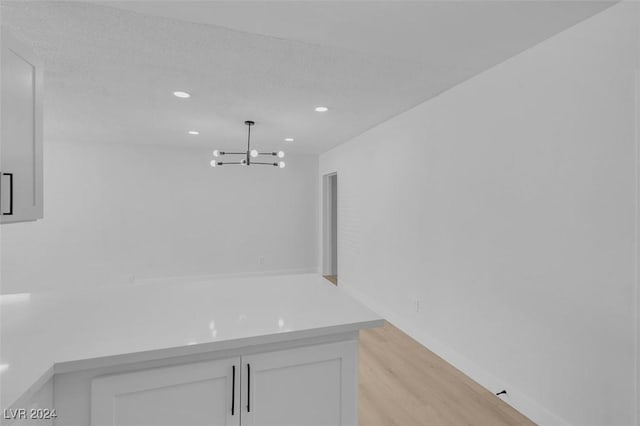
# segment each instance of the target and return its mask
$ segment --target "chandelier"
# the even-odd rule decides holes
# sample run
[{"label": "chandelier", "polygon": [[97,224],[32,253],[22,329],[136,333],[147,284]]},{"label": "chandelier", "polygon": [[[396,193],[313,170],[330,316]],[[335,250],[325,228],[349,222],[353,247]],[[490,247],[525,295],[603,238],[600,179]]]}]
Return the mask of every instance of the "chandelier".
[{"label": "chandelier", "polygon": [[[285,167],[285,161],[273,162],[262,162],[252,161],[252,158],[256,158],[259,156],[269,156],[281,158],[284,158],[285,155],[283,151],[273,152],[259,152],[255,149],[251,150],[250,142],[251,126],[255,125],[254,121],[248,120],[244,122],[248,127],[248,131],[247,148],[246,152],[227,152],[216,150],[212,151],[215,158],[210,163],[211,167],[214,167],[226,165],[239,165],[243,166],[258,165],[262,165],[275,166],[281,168]],[[245,156],[238,161],[228,162],[218,161],[216,158],[228,155],[240,155]]]}]

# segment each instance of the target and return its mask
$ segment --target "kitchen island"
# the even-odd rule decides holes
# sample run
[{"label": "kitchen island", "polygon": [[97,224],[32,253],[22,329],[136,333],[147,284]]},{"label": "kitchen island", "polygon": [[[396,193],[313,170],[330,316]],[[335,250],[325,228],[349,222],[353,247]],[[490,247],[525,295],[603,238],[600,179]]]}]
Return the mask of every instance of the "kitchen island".
[{"label": "kitchen island", "polygon": [[316,274],[232,278],[160,280],[122,286],[77,291],[7,295],[1,297],[2,308],[0,370],[3,425],[195,425],[356,425],[358,408],[358,329],[382,326],[382,319]]}]

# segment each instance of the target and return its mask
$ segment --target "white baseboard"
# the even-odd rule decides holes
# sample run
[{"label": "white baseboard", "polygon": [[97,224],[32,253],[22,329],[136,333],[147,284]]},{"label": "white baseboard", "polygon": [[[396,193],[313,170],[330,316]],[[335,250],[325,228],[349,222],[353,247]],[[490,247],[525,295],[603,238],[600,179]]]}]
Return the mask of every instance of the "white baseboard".
[{"label": "white baseboard", "polygon": [[392,323],[397,327],[461,371],[489,391],[495,393],[503,389],[507,389],[509,393],[501,397],[505,402],[537,424],[544,426],[571,426],[568,422],[550,411],[528,396],[523,392],[497,377],[451,348],[426,333],[412,324],[411,320],[393,311],[358,291],[348,286],[341,285],[337,287],[346,292],[372,310]]},{"label": "white baseboard", "polygon": [[265,276],[284,275],[292,275],[301,274],[318,273],[318,267],[313,267],[311,268],[277,270],[257,271],[248,272],[226,273],[214,274],[177,276],[165,277],[137,277],[133,280],[133,284],[137,285],[140,284],[163,283],[174,281],[194,281],[216,279],[239,278]]}]

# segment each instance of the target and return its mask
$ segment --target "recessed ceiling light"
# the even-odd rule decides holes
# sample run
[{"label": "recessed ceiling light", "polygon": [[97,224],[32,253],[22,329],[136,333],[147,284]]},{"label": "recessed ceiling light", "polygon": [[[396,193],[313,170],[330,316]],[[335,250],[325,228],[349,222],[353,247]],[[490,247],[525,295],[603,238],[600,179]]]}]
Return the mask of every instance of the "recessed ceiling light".
[{"label": "recessed ceiling light", "polygon": [[284,141],[289,142],[293,142],[294,140],[294,138],[285,138]]},{"label": "recessed ceiling light", "polygon": [[199,131],[190,130],[192,131],[188,131],[188,134],[193,135],[199,135]]},{"label": "recessed ceiling light", "polygon": [[181,98],[190,98],[191,95],[189,93],[182,91],[175,91],[173,92],[174,96]]},{"label": "recessed ceiling light", "polygon": [[324,106],[319,106],[315,108],[315,111],[318,112],[324,112],[328,111],[328,107]]}]

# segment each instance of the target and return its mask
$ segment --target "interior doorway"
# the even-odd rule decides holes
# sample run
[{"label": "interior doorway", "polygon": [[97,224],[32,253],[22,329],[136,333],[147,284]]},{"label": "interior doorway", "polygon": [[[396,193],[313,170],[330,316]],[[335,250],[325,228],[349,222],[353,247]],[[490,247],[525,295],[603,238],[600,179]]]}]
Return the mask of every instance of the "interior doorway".
[{"label": "interior doorway", "polygon": [[338,237],[338,217],[337,213],[338,209],[338,178],[337,173],[331,173],[323,176],[323,276],[336,285],[338,284],[338,245],[337,241]]}]

